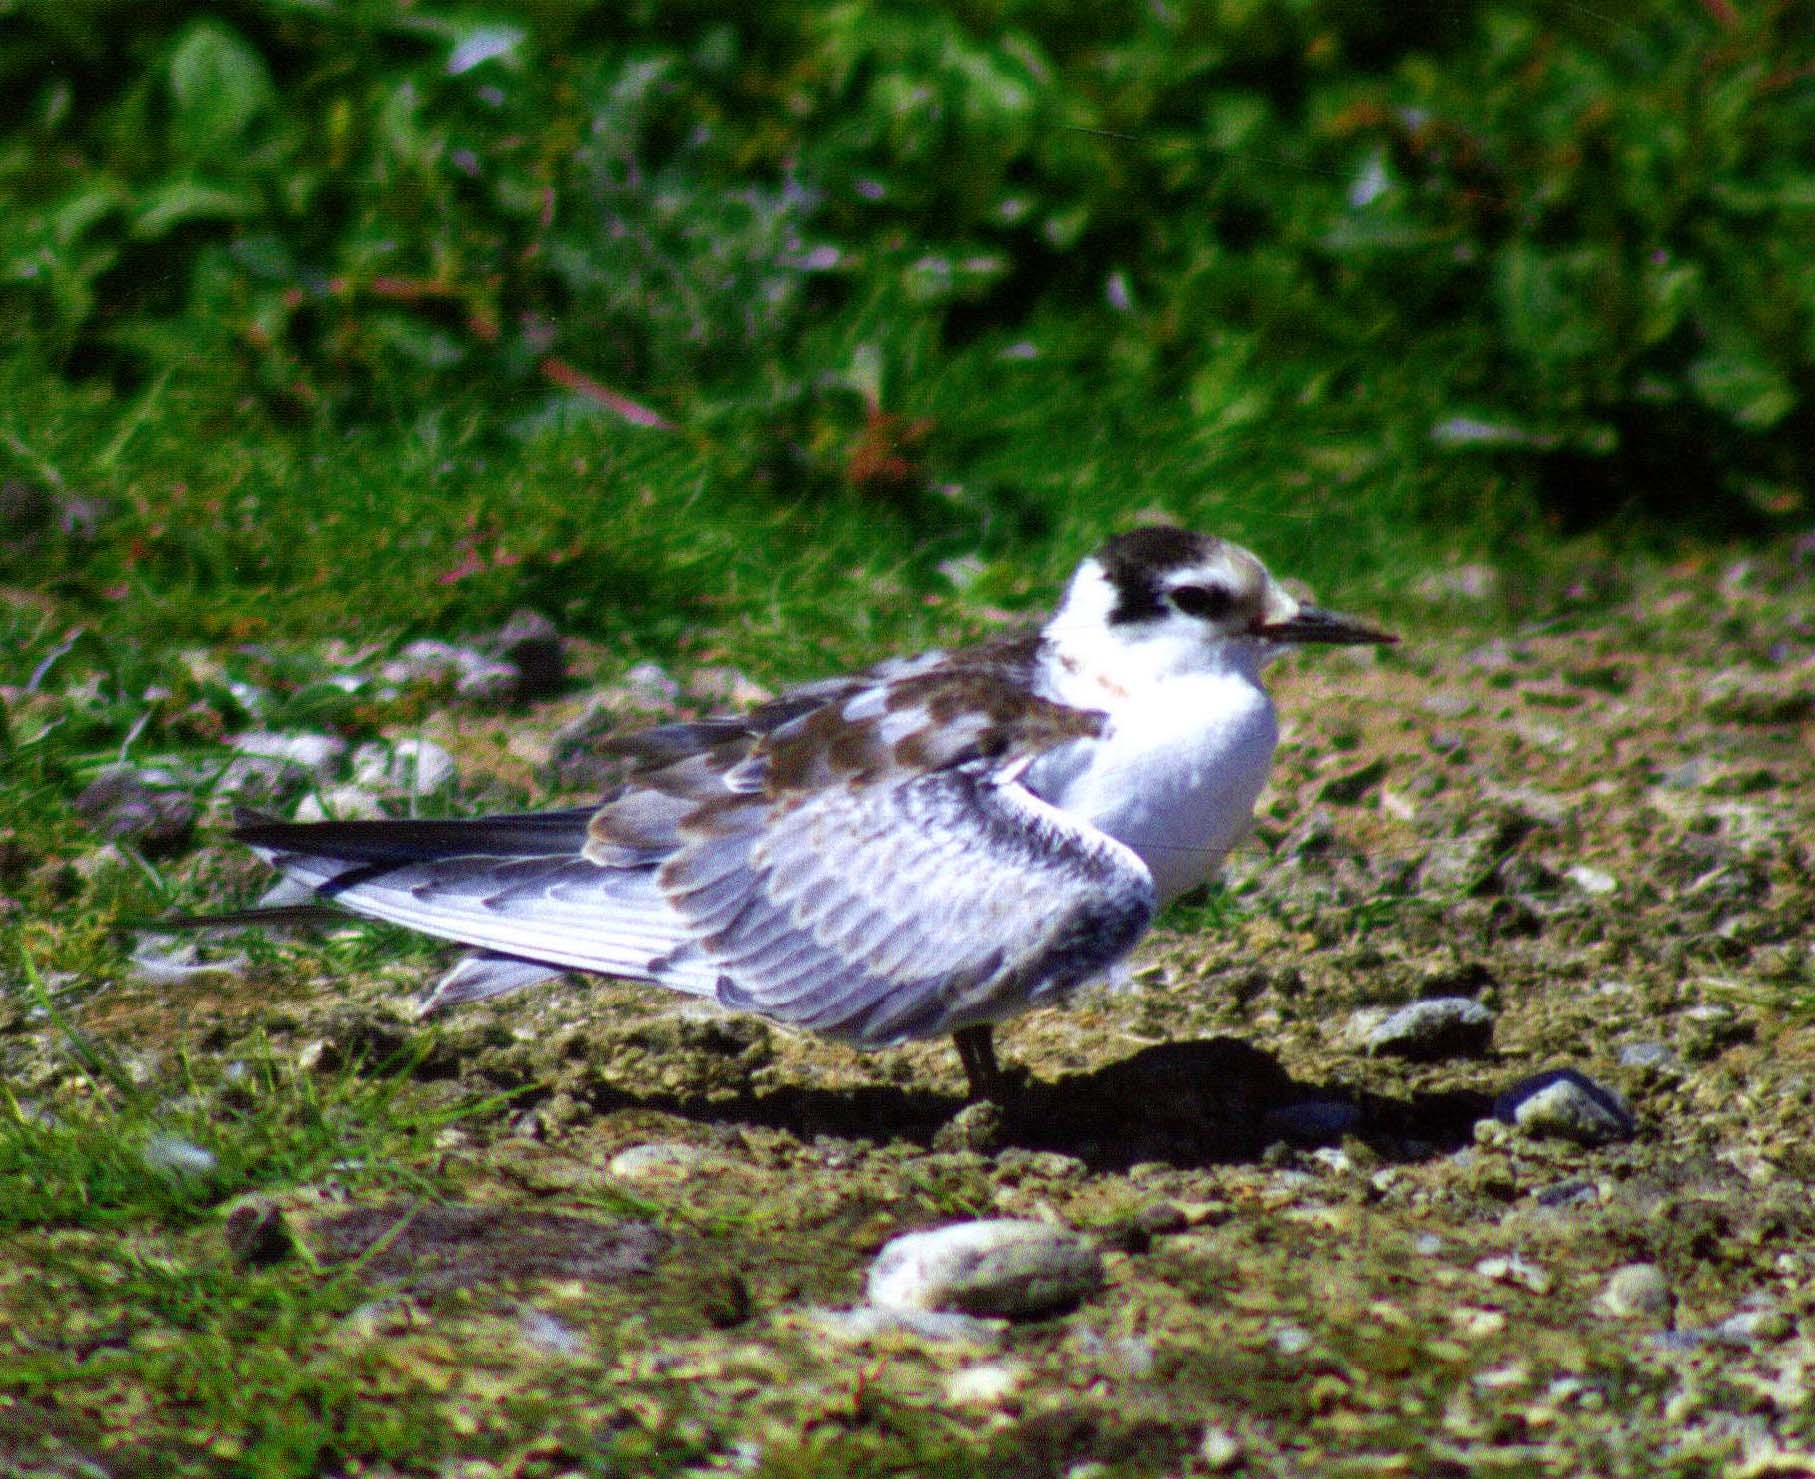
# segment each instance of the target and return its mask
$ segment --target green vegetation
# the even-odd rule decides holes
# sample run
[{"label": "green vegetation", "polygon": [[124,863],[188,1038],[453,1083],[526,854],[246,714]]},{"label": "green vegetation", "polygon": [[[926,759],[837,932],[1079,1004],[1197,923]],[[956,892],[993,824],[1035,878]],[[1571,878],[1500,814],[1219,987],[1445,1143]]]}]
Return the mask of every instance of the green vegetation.
[{"label": "green vegetation", "polygon": [[[1526,540],[1541,516],[1575,526],[1633,510],[1727,528],[1800,513],[1808,477],[1815,299],[1808,282],[1815,91],[1800,64],[1813,35],[1801,8],[1649,3],[1606,15],[1572,3],[1358,6],[1343,0],[1254,0],[1180,7],[954,6],[599,7],[557,0],[469,9],[378,0],[175,5],[17,0],[0,52],[0,85],[28,104],[0,137],[0,318],[8,351],[0,459],[16,485],[7,571],[91,607],[133,591],[125,617],[233,637],[339,626],[350,592],[374,620],[440,628],[537,600],[584,627],[664,646],[703,593],[761,621],[785,562],[791,598],[840,601],[852,562],[937,592],[942,559],[981,556],[986,599],[1043,585],[1109,523],[1155,508],[1246,535],[1313,579],[1393,578],[1418,554]],[[92,507],[92,544],[56,530],[58,496]]]},{"label": "green vegetation", "polygon": [[[118,761],[157,767],[209,824],[224,817],[227,741],[251,729],[391,740],[437,724],[448,686],[367,680],[410,637],[470,637],[531,606],[576,640],[581,681],[611,683],[642,658],[789,682],[905,647],[961,639],[1044,603],[1083,548],[1141,516],[1167,515],[1241,539],[1335,600],[1388,612],[1432,563],[1483,560],[1518,573],[1484,609],[1548,610],[1558,541],[1728,539],[1806,525],[1815,458],[1815,10],[1792,4],[1287,0],[770,4],[484,0],[0,0],[0,725],[0,1468],[27,1474],[429,1472],[457,1455],[511,1474],[670,1474],[730,1463],[737,1404],[698,1413],[642,1359],[629,1315],[620,1346],[564,1366],[483,1301],[441,1300],[423,1331],[348,1269],[231,1256],[222,1235],[236,1199],[521,1197],[460,1138],[497,1132],[541,1066],[479,1081],[433,1030],[387,1026],[300,1067],[306,997],[428,969],[435,947],[389,931],[236,941],[258,1007],[195,987],[180,1023],[135,974],[131,922],[254,891],[256,868],[180,835],[104,848],[74,800]],[[970,1473],[1097,1451],[1062,1425],[982,1440],[930,1398],[878,1395],[855,1354],[850,1383],[763,1455],[762,1474]],[[1326,1407],[1254,1351],[1192,1375],[1222,1399],[1305,1424]],[[657,1219],[709,1248],[763,1222],[746,1203],[693,1207],[588,1185],[575,1205]],[[546,771],[510,761],[503,714],[450,726],[510,773],[423,806],[515,805],[546,789]],[[891,1169],[894,1204],[945,1216],[990,1210],[991,1176]],[[1391,888],[1319,913],[1329,935],[1367,943],[1432,910]],[[1168,917],[1183,936],[1284,927],[1247,896],[1219,889]],[[1421,1412],[1468,1387],[1442,1331],[1414,1330]],[[1176,1433],[1140,1418],[1124,1433],[1129,1473],[1177,1469]],[[847,1261],[873,1228],[824,1233]],[[1379,1441],[1413,1452],[1415,1413]],[[1608,1392],[1638,1390],[1617,1359]]]}]

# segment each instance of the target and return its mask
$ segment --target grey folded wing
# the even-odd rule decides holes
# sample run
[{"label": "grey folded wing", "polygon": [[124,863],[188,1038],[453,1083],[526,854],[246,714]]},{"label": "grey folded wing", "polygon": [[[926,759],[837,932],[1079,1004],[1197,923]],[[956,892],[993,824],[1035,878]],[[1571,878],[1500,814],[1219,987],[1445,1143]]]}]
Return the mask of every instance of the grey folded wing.
[{"label": "grey folded wing", "polygon": [[1105,834],[1037,799],[996,766],[981,762],[907,777],[830,788],[772,803],[757,795],[716,802],[683,824],[684,845],[657,870],[658,887],[693,938],[651,966],[653,978],[686,990],[714,992],[722,1003],[870,1048],[995,1020],[1058,998],[1118,961],[1145,932],[1156,906],[1152,877],[1137,855]]},{"label": "grey folded wing", "polygon": [[648,978],[650,963],[687,939],[687,925],[669,910],[655,885],[653,866],[611,867],[584,857],[592,808],[571,811],[455,821],[385,821],[300,824],[260,821],[242,826],[237,834],[287,875],[344,909],[468,944],[490,953],[440,982],[430,1000],[434,1008],[499,994],[567,968]]}]

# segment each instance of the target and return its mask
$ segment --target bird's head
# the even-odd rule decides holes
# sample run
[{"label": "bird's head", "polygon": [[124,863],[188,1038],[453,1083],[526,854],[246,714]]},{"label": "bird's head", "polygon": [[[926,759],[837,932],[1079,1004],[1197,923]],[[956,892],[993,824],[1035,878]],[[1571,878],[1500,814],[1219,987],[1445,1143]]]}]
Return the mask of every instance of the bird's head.
[{"label": "bird's head", "polygon": [[1117,651],[1155,676],[1229,666],[1252,670],[1289,646],[1301,644],[1391,644],[1398,638],[1364,622],[1296,599],[1251,552],[1227,541],[1170,526],[1148,526],[1114,537],[1081,564],[1046,632],[1062,649],[1091,648],[1098,662],[1112,662]]}]

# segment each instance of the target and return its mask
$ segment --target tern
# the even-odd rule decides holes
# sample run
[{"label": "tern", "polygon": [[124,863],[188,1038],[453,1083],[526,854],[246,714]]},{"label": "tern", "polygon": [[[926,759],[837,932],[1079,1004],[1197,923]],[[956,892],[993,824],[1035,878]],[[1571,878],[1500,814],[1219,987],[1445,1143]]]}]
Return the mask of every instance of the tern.
[{"label": "tern", "polygon": [[968,648],[886,660],[860,672],[796,687],[746,713],[663,725],[607,741],[626,776],[596,806],[459,820],[243,821],[234,834],[321,903],[461,943],[474,951],[424,993],[424,1012],[505,994],[571,970],[648,982],[866,1049],[951,1033],[975,1097],[1000,1095],[992,1024],[1056,1003],[1118,964],[1144,935],[1161,904],[1207,879],[1248,829],[1278,741],[1275,709],[1261,679],[1267,661],[1297,644],[1385,644],[1397,639],[1374,626],[1297,600],[1243,547],[1172,526],[1148,526],[1112,538],[1080,565],[1045,623]]}]

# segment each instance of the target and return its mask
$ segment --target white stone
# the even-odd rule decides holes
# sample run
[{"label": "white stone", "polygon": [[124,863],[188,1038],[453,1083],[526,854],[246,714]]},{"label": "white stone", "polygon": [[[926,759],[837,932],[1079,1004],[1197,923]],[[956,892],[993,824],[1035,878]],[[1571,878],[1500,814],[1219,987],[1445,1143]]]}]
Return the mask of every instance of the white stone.
[{"label": "white stone", "polygon": [[1301,1355],[1313,1345],[1314,1339],[1310,1331],[1297,1324],[1287,1322],[1276,1325],[1269,1334],[1273,1346],[1279,1353],[1288,1357]]},{"label": "white stone", "polygon": [[1199,1446],[1199,1457],[1212,1473],[1222,1473],[1234,1469],[1241,1459],[1243,1450],[1239,1438],[1227,1429],[1215,1426],[1207,1426]]},{"label": "white stone", "polygon": [[145,949],[131,957],[131,977],[137,983],[155,987],[176,986],[194,987],[227,985],[242,979],[248,964],[247,957],[240,955],[209,961],[198,960],[195,945],[189,944],[164,952]]},{"label": "white stone", "polygon": [[457,776],[456,764],[447,750],[430,740],[407,738],[388,745],[375,742],[360,746],[353,756],[354,780],[360,788],[377,791],[402,791],[417,795],[433,795],[452,788]]},{"label": "white stone", "polygon": [[587,1356],[590,1352],[590,1345],[584,1336],[552,1314],[535,1308],[526,1308],[520,1316],[519,1329],[525,1341],[534,1348],[548,1354],[575,1358]]},{"label": "white stone", "polygon": [[1620,1318],[1655,1318],[1668,1314],[1674,1301],[1671,1291],[1661,1271],[1652,1263],[1636,1263],[1623,1266],[1610,1277],[1600,1296],[1600,1303],[1605,1312]]},{"label": "white stone", "polygon": [[625,673],[623,682],[629,697],[640,706],[655,709],[665,708],[674,704],[680,696],[682,686],[657,663],[645,662],[634,666]]},{"label": "white stone", "polygon": [[184,1137],[167,1133],[153,1135],[143,1149],[142,1156],[145,1164],[152,1169],[170,1172],[182,1176],[205,1176],[214,1171],[218,1163],[216,1156],[205,1148]]},{"label": "white stone", "polygon": [[1613,893],[1618,887],[1617,880],[1610,873],[1585,865],[1576,865],[1569,869],[1566,876],[1582,891],[1594,897]]},{"label": "white stone", "polygon": [[378,797],[358,786],[349,784],[334,787],[320,794],[310,793],[298,805],[294,819],[300,822],[312,822],[324,820],[376,820],[384,818],[386,814]]},{"label": "white stone", "polygon": [[699,1147],[681,1141],[660,1141],[631,1146],[615,1154],[607,1165],[608,1172],[619,1179],[631,1181],[658,1181],[683,1179],[715,1158]]},{"label": "white stone", "polygon": [[245,756],[277,760],[307,772],[319,782],[330,780],[336,775],[347,754],[348,744],[337,736],[313,733],[285,734],[254,730],[238,736],[233,741],[234,750]]},{"label": "white stone", "polygon": [[1027,1379],[1027,1370],[1021,1363],[1004,1361],[967,1367],[953,1373],[947,1381],[946,1400],[956,1405],[991,1406],[1001,1405],[1016,1395]]},{"label": "white stone", "polygon": [[885,1246],[873,1263],[867,1284],[870,1301],[883,1307],[952,1311],[983,1316],[1020,1316],[1037,1314],[1074,1303],[1102,1285],[1103,1267],[1099,1253],[1078,1233],[1045,1223],[1012,1219],[986,1219],[898,1237]]}]

